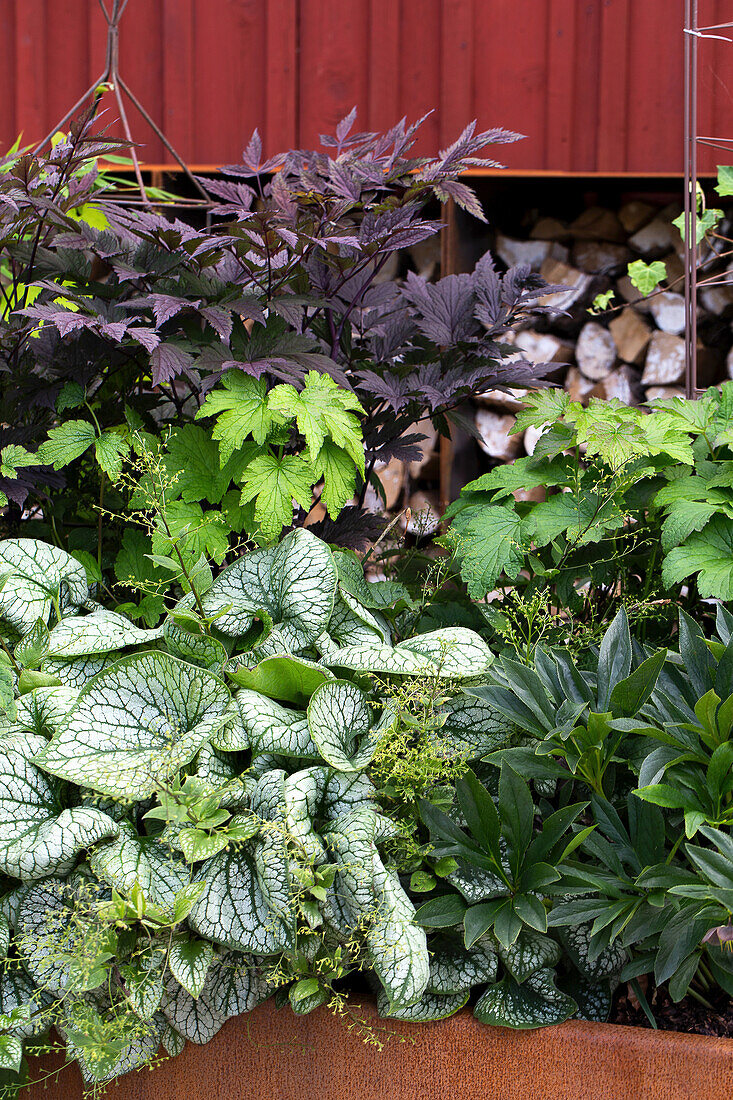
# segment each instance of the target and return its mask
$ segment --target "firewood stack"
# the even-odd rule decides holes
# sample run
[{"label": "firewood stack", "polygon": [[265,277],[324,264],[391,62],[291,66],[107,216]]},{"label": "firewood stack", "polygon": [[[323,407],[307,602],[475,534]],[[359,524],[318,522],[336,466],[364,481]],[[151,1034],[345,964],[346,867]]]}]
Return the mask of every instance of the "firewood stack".
[{"label": "firewood stack", "polygon": [[[673,223],[682,207],[630,200],[615,210],[593,206],[569,221],[539,216],[521,240],[494,228],[476,243],[490,249],[501,267],[527,262],[549,283],[569,288],[545,299],[559,311],[552,317],[539,317],[508,336],[507,342],[516,345],[517,355],[532,362],[558,364],[550,379],[556,385],[563,385],[573,399],[586,405],[591,397],[614,398],[633,405],[684,394],[684,351],[683,242]],[[462,485],[498,462],[510,462],[533,452],[540,430],[530,429],[523,434],[511,434],[525,392],[491,390],[460,411],[474,421],[479,443],[458,430],[452,450],[440,463],[438,435],[428,420],[410,428],[425,434],[422,459],[408,464],[395,459],[377,470],[384,489],[384,502],[370,486],[366,502],[376,512],[402,513],[399,526],[407,536],[432,535],[438,528],[443,504],[457,495]],[[705,387],[733,377],[733,263],[729,264],[731,284],[699,290],[698,385]],[[669,278],[646,300],[632,284],[626,271],[629,261],[663,259]],[[405,263],[429,279],[440,274],[438,239],[408,250],[388,277],[399,276]],[[727,259],[716,259],[708,250],[708,261],[701,278],[726,272]],[[597,294],[614,291],[609,310],[595,314],[590,311]],[[726,235],[733,236],[733,215],[721,227]],[[536,497],[542,490],[531,490],[528,495]]]},{"label": "firewood stack", "polygon": [[[616,211],[592,206],[568,224],[545,216],[536,221],[527,239],[516,239],[497,232],[492,251],[505,266],[526,262],[548,282],[569,287],[543,300],[563,312],[509,335],[519,355],[532,362],[558,363],[557,369],[550,377],[555,384],[562,384],[574,400],[586,405],[591,397],[614,398],[633,405],[684,394],[684,352],[683,241],[672,221],[681,213],[678,206],[655,207],[643,201],[629,201]],[[733,375],[733,263],[729,285],[699,290],[698,386],[714,385]],[[537,436],[533,429],[522,438],[511,433],[521,393],[507,394],[491,390],[476,403],[475,418],[481,448],[493,461],[511,461],[533,450]],[[631,283],[626,265],[635,259],[665,261],[668,277],[656,293],[645,299]],[[608,311],[595,315],[589,311],[597,295],[611,290],[614,294]],[[708,249],[709,262],[700,278],[726,271],[726,260],[712,258]]]}]

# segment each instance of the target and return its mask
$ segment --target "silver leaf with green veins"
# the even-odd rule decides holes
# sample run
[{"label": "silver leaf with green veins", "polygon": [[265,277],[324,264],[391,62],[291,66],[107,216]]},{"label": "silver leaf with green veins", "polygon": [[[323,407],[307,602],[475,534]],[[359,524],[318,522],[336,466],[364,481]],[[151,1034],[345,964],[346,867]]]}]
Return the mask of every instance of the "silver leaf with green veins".
[{"label": "silver leaf with green veins", "polygon": [[492,944],[485,940],[480,940],[470,949],[457,945],[436,950],[431,957],[428,992],[445,996],[469,991],[472,986],[495,981],[497,972],[497,959],[495,950]]},{"label": "silver leaf with green veins", "polygon": [[489,648],[480,636],[468,628],[452,627],[433,631],[402,642],[393,647],[382,644],[347,646],[323,659],[327,665],[356,671],[408,676],[425,675],[448,679],[466,679],[483,675],[493,658]]},{"label": "silver leaf with green veins", "polygon": [[40,736],[51,736],[59,727],[76,702],[79,693],[75,688],[65,687],[44,687],[25,694],[17,700],[17,722],[26,729]]},{"label": "silver leaf with green veins", "polygon": [[380,1017],[402,1020],[408,1022],[418,1023],[442,1020],[456,1013],[466,1005],[470,995],[470,989],[464,991],[446,995],[441,995],[431,992],[424,993],[420,1000],[410,1005],[391,1004],[384,990],[378,994],[377,1006]]},{"label": "silver leaf with green veins", "polygon": [[0,544],[0,575],[9,574],[0,592],[0,616],[23,634],[31,630],[39,618],[47,622],[56,601],[61,613],[68,609],[81,607],[90,596],[84,567],[66,552],[51,545],[31,539],[4,539]]},{"label": "silver leaf with green veins", "polygon": [[113,652],[127,647],[152,643],[162,636],[163,627],[150,630],[138,627],[123,615],[104,609],[98,609],[88,615],[66,617],[50,631],[48,656],[65,659]]},{"label": "silver leaf with green veins", "polygon": [[46,658],[42,665],[42,671],[57,677],[63,685],[78,692],[94,677],[117,661],[117,655],[111,654],[102,656],[87,656],[74,659]]},{"label": "silver leaf with green veins", "polygon": [[226,952],[221,955],[215,955],[198,998],[194,998],[176,982],[171,974],[167,978],[161,1011],[177,1032],[189,1041],[199,1044],[208,1043],[229,1018],[250,1011],[265,1000],[272,992],[250,959],[238,953]]},{"label": "silver leaf with green veins", "polygon": [[525,925],[516,941],[508,950],[498,944],[499,955],[510,974],[520,983],[537,971],[554,967],[560,960],[562,952],[558,943],[547,936],[529,929]]},{"label": "silver leaf with green veins", "polygon": [[402,1005],[412,1004],[422,997],[429,979],[429,959],[425,931],[414,923],[415,909],[400,885],[397,876],[387,871],[380,858],[374,842],[376,816],[373,810],[359,808],[335,819],[327,838],[339,866],[337,892],[341,894],[354,926],[361,920],[367,921],[366,945],[374,969],[390,1002]]},{"label": "silver leaf with green veins", "polygon": [[240,689],[233,698],[238,718],[220,730],[211,740],[215,748],[228,751],[237,751],[250,748],[254,754],[271,753],[283,756],[318,759],[318,751],[310,736],[307,719],[301,712],[291,710],[268,698],[248,689]]},{"label": "silver leaf with green veins", "polygon": [[144,897],[169,912],[173,910],[176,894],[190,883],[189,870],[184,863],[174,858],[167,846],[153,837],[138,836],[134,827],[128,822],[124,821],[119,823],[119,835],[108,843],[95,846],[89,854],[89,862],[93,872],[101,881],[115,888],[124,896],[129,896],[136,883],[141,887]]},{"label": "silver leaf with green veins", "polygon": [[226,719],[229,692],[223,682],[207,671],[185,663],[161,651],[126,656],[80,691],[78,702],[61,729],[35,759],[40,766],[52,774],[107,795],[140,801],[148,797],[169,777],[192,759],[203,743],[219,730]]},{"label": "silver leaf with green veins", "polygon": [[216,627],[224,633],[236,637],[246,633],[259,610],[266,610],[274,625],[273,634],[268,638],[266,653],[295,652],[307,648],[327,627],[333,610],[337,582],[336,569],[328,546],[305,529],[297,529],[284,538],[276,548],[248,553],[223,571],[216,579],[202,601],[206,614],[217,615]]},{"label": "silver leaf with green veins", "polygon": [[575,1014],[577,1007],[575,1000],[555,987],[553,970],[546,969],[538,971],[520,985],[509,976],[487,990],[479,999],[474,1010],[474,1016],[483,1023],[520,1029],[536,1028],[563,1022]]},{"label": "silver leaf with green veins", "polygon": [[203,990],[208,972],[214,958],[214,947],[206,941],[184,933],[173,938],[168,955],[168,966],[173,977],[193,998],[198,998]]},{"label": "silver leaf with green veins", "polygon": [[31,761],[32,754],[45,746],[43,739],[29,735],[0,740],[0,871],[9,876],[30,882],[55,874],[63,875],[72,869],[81,851],[106,838],[116,836],[119,826],[101,810],[80,806],[62,810],[51,782]]},{"label": "silver leaf with green veins", "polygon": [[378,742],[370,728],[370,710],[365,696],[355,685],[343,680],[335,680],[324,684],[315,691],[308,706],[308,729],[322,759],[338,770],[348,772],[361,771],[372,760]]}]

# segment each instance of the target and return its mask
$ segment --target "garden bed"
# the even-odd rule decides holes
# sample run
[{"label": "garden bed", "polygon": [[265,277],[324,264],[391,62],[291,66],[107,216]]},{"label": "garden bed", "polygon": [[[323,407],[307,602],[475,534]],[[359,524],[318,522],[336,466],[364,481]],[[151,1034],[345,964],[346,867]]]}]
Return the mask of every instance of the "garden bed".
[{"label": "garden bed", "polygon": [[[323,1007],[302,1018],[267,1002],[246,1016],[230,1021],[213,1041],[201,1049],[189,1044],[180,1056],[155,1068],[127,1075],[111,1090],[115,1100],[180,1100],[194,1091],[197,1100],[398,1100],[444,1100],[473,1095],[504,1100],[615,1100],[628,1096],[638,1100],[719,1100],[733,1089],[733,1044],[723,1039],[575,1021],[544,1029],[522,1031],[482,1026],[467,1011],[445,1021],[417,1026],[379,1019],[372,1007],[362,1009],[380,1036],[385,1028],[391,1034],[381,1050],[366,1043]],[[22,1100],[81,1100],[83,1092],[78,1068],[69,1065],[56,1077],[21,1093]]]}]

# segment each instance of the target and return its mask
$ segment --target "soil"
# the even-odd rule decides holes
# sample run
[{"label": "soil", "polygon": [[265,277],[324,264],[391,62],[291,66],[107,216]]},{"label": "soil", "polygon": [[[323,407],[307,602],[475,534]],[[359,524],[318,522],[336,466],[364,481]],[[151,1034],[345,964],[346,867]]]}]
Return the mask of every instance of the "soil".
[{"label": "soil", "polygon": [[[670,997],[665,985],[646,991],[647,999],[659,1029],[699,1034],[708,1036],[733,1038],[733,999],[721,991],[710,999],[712,1011],[689,996],[676,1004]],[[622,985],[617,992],[609,1022],[647,1028],[652,1027],[630,986]]]}]

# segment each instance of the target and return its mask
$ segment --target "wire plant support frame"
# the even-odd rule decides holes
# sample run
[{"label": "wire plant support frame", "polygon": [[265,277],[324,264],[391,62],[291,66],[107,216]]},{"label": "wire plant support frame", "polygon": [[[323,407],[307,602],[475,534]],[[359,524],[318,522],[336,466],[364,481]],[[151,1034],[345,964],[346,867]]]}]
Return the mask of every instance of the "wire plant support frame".
[{"label": "wire plant support frame", "polygon": [[149,207],[153,205],[146,191],[136,147],[133,139],[123,97],[124,94],[170,153],[201,198],[185,205],[210,206],[211,200],[180,155],[121,76],[119,66],[119,23],[130,0],[111,0],[111,9],[108,5],[108,0],[97,0],[107,23],[106,59],[103,72],[84,92],[70,109],[36,147],[37,152],[50,141],[53,135],[72,119],[88,100],[92,99],[92,114],[96,111],[104,94],[111,91],[115,99],[125,138],[130,144],[129,150],[142,204]]},{"label": "wire plant support frame", "polygon": [[687,398],[696,398],[702,391],[698,388],[697,367],[697,299],[698,277],[697,210],[697,145],[705,145],[728,152],[733,151],[733,138],[697,135],[698,83],[698,51],[701,40],[715,39],[733,43],[733,38],[717,32],[733,29],[733,22],[700,27],[698,16],[698,0],[685,0],[684,51],[684,265],[685,331],[685,389]]}]

